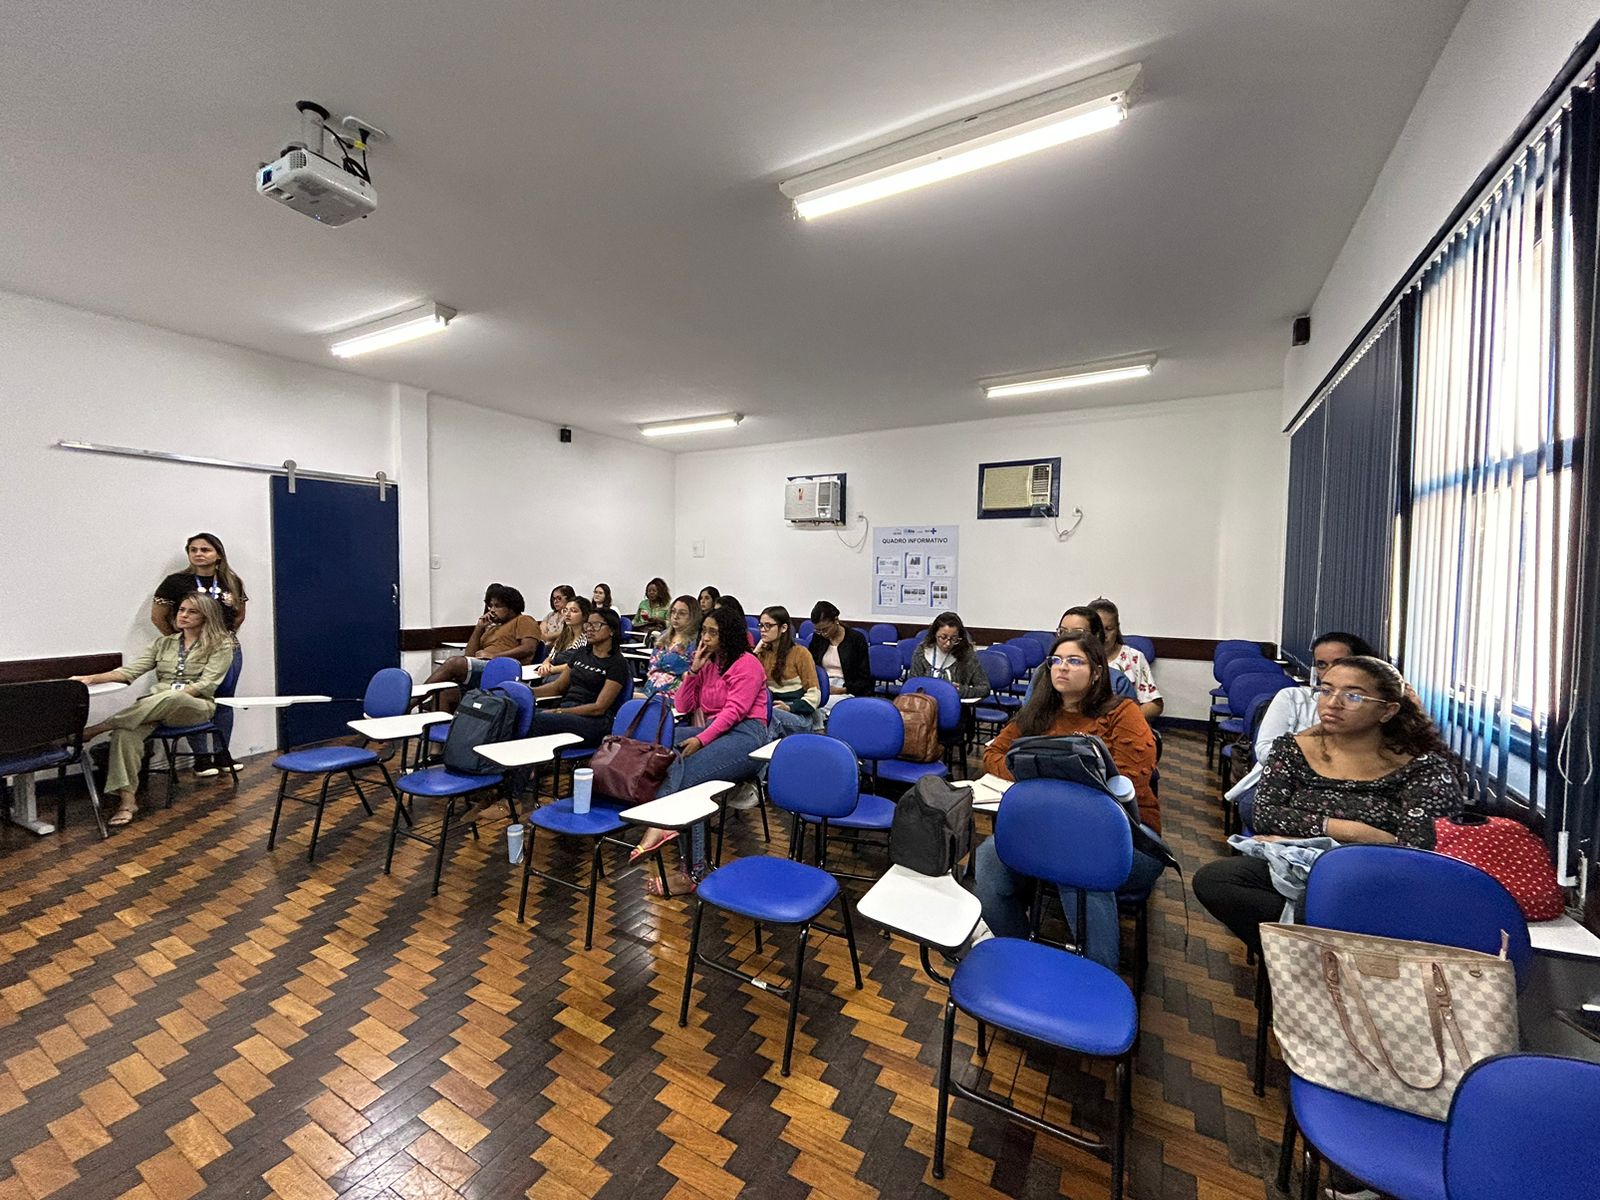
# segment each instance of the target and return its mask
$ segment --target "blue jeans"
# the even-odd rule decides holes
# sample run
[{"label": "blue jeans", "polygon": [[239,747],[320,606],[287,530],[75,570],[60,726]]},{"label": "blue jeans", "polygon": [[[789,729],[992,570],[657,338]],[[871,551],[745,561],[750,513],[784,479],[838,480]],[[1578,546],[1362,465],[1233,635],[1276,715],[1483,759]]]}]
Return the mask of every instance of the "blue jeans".
[{"label": "blue jeans", "polygon": [[[976,869],[975,889],[981,903],[983,919],[995,936],[1026,939],[1029,935],[1029,916],[1037,880],[1012,870],[1001,862],[992,837],[980,845],[975,853]],[[1086,957],[1116,971],[1121,947],[1115,896],[1112,892],[1089,892],[1086,905],[1087,931]],[[1122,890],[1141,891],[1154,883],[1164,869],[1162,862],[1135,850],[1132,867]],[[1078,888],[1062,887],[1058,889],[1069,928],[1075,929]]]},{"label": "blue jeans", "polygon": [[[713,780],[723,780],[733,783],[755,778],[762,764],[748,756],[770,739],[766,722],[748,717],[686,759],[680,756],[670,767],[659,791],[664,796]],[[706,824],[702,821],[692,828],[690,837],[691,847],[685,853],[686,868],[693,877],[704,871]],[[679,745],[700,733],[701,729],[681,728],[674,733],[674,744]]]},{"label": "blue jeans", "polygon": [[810,713],[803,715],[774,707],[771,723],[771,737],[781,737],[798,732],[812,732],[816,728],[814,714]]}]

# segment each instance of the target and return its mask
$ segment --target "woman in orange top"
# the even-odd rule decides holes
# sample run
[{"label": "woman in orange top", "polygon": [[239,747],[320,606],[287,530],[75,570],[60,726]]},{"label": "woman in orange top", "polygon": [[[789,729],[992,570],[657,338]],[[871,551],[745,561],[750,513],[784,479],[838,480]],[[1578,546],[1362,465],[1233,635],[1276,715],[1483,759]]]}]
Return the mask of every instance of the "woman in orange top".
[{"label": "woman in orange top", "polygon": [[[1019,736],[1088,734],[1104,741],[1119,772],[1133,783],[1142,823],[1160,830],[1160,808],[1150,783],[1156,765],[1154,737],[1137,702],[1113,695],[1104,647],[1093,635],[1075,633],[1059,635],[1046,662],[1050,687],[1038,687],[1025,705],[984,751],[985,770],[1008,780],[1013,778],[1005,763],[1006,752]],[[991,838],[976,850],[976,891],[982,903],[984,922],[995,936],[1027,938],[1035,880],[1012,871],[1000,861]],[[1119,940],[1115,896],[1111,893],[1090,893],[1087,902],[1087,956],[1115,970],[1118,963]],[[1136,850],[1132,869],[1123,889],[1144,890],[1161,874],[1161,862]],[[1061,889],[1061,900],[1070,927],[1076,915],[1076,889]]]}]

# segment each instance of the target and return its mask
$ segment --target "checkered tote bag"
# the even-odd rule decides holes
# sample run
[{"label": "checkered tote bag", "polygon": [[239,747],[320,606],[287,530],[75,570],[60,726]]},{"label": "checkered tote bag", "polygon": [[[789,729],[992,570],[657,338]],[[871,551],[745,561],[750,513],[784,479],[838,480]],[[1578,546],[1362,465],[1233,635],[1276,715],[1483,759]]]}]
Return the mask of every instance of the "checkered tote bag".
[{"label": "checkered tote bag", "polygon": [[1295,1074],[1315,1084],[1443,1122],[1462,1074],[1478,1060],[1519,1049],[1515,970],[1507,958],[1429,943],[1392,939],[1308,926],[1269,923],[1260,926],[1263,953],[1271,984],[1273,1025],[1285,1062]]}]

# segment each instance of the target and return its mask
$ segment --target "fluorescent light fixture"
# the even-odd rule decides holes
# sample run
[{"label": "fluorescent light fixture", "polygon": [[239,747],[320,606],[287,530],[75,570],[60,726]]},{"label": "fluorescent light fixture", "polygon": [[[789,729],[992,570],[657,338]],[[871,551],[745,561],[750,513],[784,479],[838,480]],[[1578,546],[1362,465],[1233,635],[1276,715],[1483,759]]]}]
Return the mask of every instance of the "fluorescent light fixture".
[{"label": "fluorescent light fixture", "polygon": [[343,331],[330,343],[330,352],[337,357],[347,358],[384,348],[442,331],[456,315],[456,310],[433,302]]},{"label": "fluorescent light fixture", "polygon": [[1058,369],[1047,373],[994,381],[983,385],[984,395],[988,400],[1029,396],[1143,377],[1150,374],[1157,360],[1154,354]]},{"label": "fluorescent light fixture", "polygon": [[780,191],[793,202],[795,214],[809,220],[992,166],[1113,127],[1126,118],[1128,107],[1137,95],[1142,67],[1135,64],[951,123],[780,184]]},{"label": "fluorescent light fixture", "polygon": [[647,437],[654,437],[734,428],[742,422],[744,415],[740,413],[726,413],[676,420],[638,424],[639,433]]}]

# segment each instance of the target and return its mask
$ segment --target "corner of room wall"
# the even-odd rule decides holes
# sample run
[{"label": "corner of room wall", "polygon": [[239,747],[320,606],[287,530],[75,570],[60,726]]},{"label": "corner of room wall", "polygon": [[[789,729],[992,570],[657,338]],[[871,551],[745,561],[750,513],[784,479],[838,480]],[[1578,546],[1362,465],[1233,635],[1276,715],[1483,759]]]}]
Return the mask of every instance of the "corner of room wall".
[{"label": "corner of room wall", "polygon": [[1313,340],[1308,347],[1291,351],[1285,359],[1282,420],[1286,425],[1338,359],[1482,170],[1490,162],[1597,19],[1593,5],[1582,0],[1470,0],[1434,66],[1368,198],[1311,309]]}]

